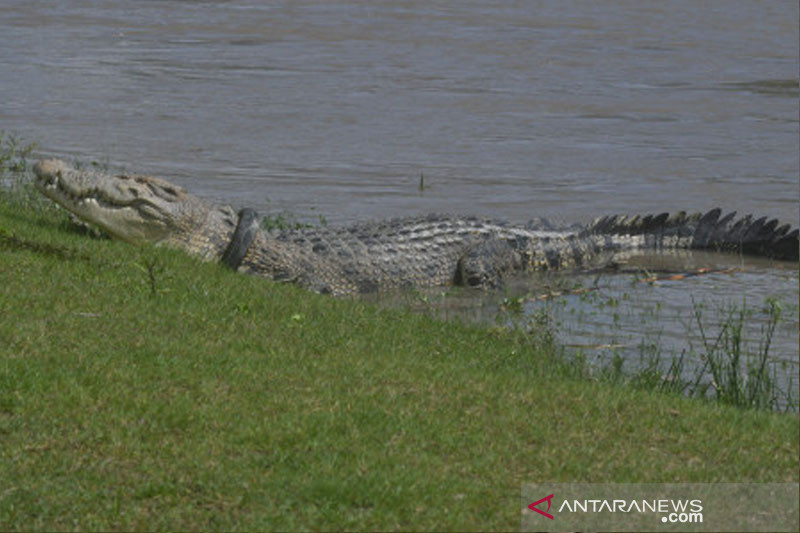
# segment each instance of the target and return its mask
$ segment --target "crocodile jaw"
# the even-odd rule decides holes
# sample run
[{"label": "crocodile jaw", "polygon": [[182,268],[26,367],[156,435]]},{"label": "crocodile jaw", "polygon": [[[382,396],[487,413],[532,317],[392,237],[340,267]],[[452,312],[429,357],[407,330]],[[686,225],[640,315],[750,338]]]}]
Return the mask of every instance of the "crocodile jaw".
[{"label": "crocodile jaw", "polygon": [[[169,196],[174,196],[176,201],[183,191],[160,180],[145,177],[111,176],[90,171],[79,171],[58,160],[44,160],[34,164],[35,185],[40,192],[85,221],[97,225],[112,236],[126,241],[138,243],[146,242],[157,243],[165,239],[170,233],[175,204],[169,201]],[[169,192],[165,192],[165,183]]]}]

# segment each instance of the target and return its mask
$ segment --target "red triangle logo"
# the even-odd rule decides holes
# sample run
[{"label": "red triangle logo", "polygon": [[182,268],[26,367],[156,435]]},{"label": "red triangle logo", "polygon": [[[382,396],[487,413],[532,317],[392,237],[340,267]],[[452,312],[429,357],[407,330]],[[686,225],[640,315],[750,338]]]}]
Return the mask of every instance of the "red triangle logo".
[{"label": "red triangle logo", "polygon": [[547,511],[549,511],[551,507],[551,501],[555,494],[552,494],[535,502],[530,504],[528,508],[552,520],[554,519],[554,516],[546,512],[541,510],[535,507],[547,500]]}]

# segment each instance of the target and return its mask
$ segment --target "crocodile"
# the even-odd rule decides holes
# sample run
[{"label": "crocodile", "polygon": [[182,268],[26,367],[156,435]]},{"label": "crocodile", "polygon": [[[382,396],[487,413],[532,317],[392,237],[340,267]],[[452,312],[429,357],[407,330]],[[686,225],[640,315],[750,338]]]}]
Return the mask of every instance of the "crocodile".
[{"label": "crocodile", "polygon": [[718,208],[703,213],[687,214],[682,212],[642,216],[603,216],[585,225],[555,226],[540,218],[517,225],[502,221],[470,217],[434,215],[361,223],[345,227],[321,227],[285,230],[263,230],[256,211],[217,204],[188,193],[184,188],[157,177],[76,168],[58,159],[40,160],[34,166],[36,187],[45,195],[90,224],[96,225],[113,237],[135,243],[149,242],[181,249],[206,261],[219,261],[233,269],[281,282],[292,282],[317,292],[342,295],[399,289],[454,285],[492,288],[513,272],[548,269],[583,269],[603,264],[624,253],[679,249],[703,249],[758,255],[780,260],[798,261],[798,229],[771,219],[725,214]]}]

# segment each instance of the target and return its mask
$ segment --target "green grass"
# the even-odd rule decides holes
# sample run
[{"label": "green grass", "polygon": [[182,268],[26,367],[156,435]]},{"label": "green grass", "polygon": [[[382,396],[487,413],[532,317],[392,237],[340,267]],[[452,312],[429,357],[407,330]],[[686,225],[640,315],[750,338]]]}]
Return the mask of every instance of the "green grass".
[{"label": "green grass", "polygon": [[553,343],[499,330],[442,321],[404,311],[382,310],[361,302],[335,299],[241,275],[170,250],[133,246],[76,232],[62,211],[5,198],[0,203],[0,480],[0,530],[281,529],[435,529],[508,530],[520,527],[519,493],[523,482],[627,482],[798,481],[800,447],[797,416],[749,410],[583,379],[558,362]]}]

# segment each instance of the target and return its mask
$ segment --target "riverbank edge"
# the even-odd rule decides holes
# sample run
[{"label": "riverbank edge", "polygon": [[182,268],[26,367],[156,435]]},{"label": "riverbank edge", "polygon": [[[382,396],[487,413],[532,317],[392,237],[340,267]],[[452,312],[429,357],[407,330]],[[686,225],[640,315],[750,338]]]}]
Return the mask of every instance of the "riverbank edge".
[{"label": "riverbank edge", "polygon": [[615,482],[798,482],[800,437],[797,416],[739,409],[582,378],[559,366],[553,346],[514,333],[439,320],[399,310],[382,310],[354,300],[338,300],[230,272],[171,250],[134,246],[81,234],[62,212],[45,205],[0,203],[0,346],[0,427],[4,489],[0,496],[1,529],[509,529],[519,527],[519,489],[523,483],[548,481]]}]

